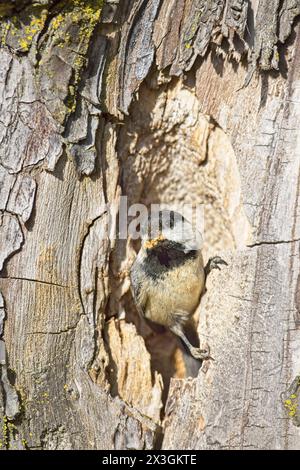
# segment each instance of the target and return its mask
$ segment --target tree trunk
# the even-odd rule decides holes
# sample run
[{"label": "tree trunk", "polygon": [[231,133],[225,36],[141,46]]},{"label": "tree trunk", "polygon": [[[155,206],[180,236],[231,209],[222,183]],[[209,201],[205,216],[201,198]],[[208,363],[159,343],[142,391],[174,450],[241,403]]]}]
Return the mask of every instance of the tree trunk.
[{"label": "tree trunk", "polygon": [[[300,449],[300,407],[299,182],[300,59],[299,0],[206,0],[72,0],[1,1],[0,100],[0,291],[0,403],[2,448],[58,449]],[[199,310],[199,333],[202,343],[208,343],[214,360],[205,361],[201,367],[186,356],[171,333],[155,334],[139,319],[131,297],[127,272],[136,254],[132,243],[107,238],[106,227],[111,222],[115,225],[122,195],[128,196],[128,203],[202,204],[204,209],[204,258],[216,253],[228,261],[229,267],[211,274]]]}]

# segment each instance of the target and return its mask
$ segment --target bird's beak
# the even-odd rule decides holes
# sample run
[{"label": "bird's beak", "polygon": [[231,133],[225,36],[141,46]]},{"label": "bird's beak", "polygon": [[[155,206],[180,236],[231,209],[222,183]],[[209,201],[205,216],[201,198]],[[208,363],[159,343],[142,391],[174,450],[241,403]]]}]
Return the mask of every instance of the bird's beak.
[{"label": "bird's beak", "polygon": [[153,239],[150,239],[145,242],[143,246],[146,249],[151,249],[158,245],[164,238],[162,234],[159,235],[159,236]]}]

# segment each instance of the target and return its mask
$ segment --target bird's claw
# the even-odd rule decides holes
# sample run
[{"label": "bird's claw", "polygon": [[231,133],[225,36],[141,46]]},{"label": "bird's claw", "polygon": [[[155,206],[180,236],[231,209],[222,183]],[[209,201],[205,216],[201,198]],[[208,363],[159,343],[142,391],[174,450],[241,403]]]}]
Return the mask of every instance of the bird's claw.
[{"label": "bird's claw", "polygon": [[215,257],[209,259],[205,268],[205,272],[207,276],[213,269],[216,269],[221,270],[219,264],[228,266],[228,263],[220,257],[219,256],[215,256]]}]

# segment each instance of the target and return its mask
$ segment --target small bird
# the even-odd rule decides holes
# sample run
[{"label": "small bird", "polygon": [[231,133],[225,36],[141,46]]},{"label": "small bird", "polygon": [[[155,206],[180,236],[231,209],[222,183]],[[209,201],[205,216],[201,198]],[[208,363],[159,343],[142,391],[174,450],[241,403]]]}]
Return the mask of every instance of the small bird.
[{"label": "small bird", "polygon": [[227,265],[225,261],[217,256],[210,259],[204,268],[201,250],[202,238],[200,233],[194,228],[190,222],[177,212],[168,210],[161,210],[149,216],[141,225],[141,248],[132,266],[130,274],[132,294],[139,313],[148,323],[161,325],[169,329],[179,337],[192,356],[197,359],[202,360],[210,358],[209,350],[193,346],[186,335],[191,324],[191,318],[196,309],[205,290],[205,281],[207,276],[212,269],[220,269],[220,264]]}]

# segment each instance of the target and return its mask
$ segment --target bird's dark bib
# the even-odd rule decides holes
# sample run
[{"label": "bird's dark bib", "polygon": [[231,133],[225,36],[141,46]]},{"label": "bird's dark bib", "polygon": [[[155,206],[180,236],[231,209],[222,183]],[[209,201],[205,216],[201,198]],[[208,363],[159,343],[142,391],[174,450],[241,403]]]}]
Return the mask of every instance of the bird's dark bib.
[{"label": "bird's dark bib", "polygon": [[195,259],[198,255],[197,250],[191,250],[185,253],[183,245],[179,243],[167,240],[162,240],[154,247],[147,249],[147,261],[142,262],[142,268],[147,275],[154,279],[158,279],[166,275],[167,272],[180,266],[187,262],[188,260]]}]

